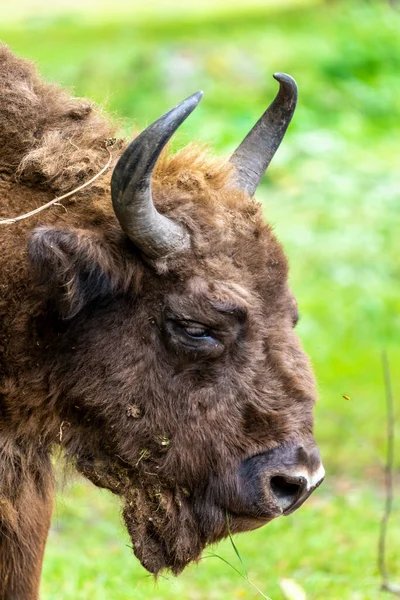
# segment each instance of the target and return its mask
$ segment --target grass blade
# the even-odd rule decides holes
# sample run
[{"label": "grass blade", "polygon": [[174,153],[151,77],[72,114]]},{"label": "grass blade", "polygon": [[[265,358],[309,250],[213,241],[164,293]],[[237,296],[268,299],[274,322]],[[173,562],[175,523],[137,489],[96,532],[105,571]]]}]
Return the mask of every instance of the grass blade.
[{"label": "grass blade", "polygon": [[228,512],[226,515],[228,534],[230,541],[235,553],[243,567],[244,571],[244,573],[247,578],[247,569],[245,564],[241,557],[241,556],[233,540],[233,538],[230,529]]}]

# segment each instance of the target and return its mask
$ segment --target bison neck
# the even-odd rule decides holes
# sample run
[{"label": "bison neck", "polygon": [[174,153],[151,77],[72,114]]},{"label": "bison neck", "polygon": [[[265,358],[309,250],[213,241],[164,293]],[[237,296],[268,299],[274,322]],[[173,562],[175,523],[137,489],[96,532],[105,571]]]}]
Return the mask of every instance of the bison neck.
[{"label": "bison neck", "polygon": [[51,518],[52,506],[52,484],[51,465],[46,453],[34,457],[14,441],[9,440],[7,445],[3,435],[0,459],[0,600],[37,600],[39,592],[39,583],[45,545]]}]

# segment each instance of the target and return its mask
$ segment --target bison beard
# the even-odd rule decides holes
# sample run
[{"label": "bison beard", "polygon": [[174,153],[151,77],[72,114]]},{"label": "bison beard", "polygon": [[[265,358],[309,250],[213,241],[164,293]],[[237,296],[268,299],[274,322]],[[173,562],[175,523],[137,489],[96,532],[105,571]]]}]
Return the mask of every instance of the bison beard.
[{"label": "bison beard", "polygon": [[177,576],[190,562],[198,559],[208,540],[206,531],[200,531],[200,522],[207,523],[206,515],[202,515],[201,521],[195,512],[190,492],[184,487],[167,488],[162,486],[156,474],[149,473],[146,469],[152,469],[149,464],[142,470],[139,465],[134,471],[120,463],[116,463],[114,458],[114,464],[89,461],[77,461],[77,469],[97,486],[105,488],[124,498],[123,518],[132,541],[134,553],[146,569],[156,575],[164,568],[169,568]]},{"label": "bison beard", "polygon": [[156,487],[144,489],[139,488],[134,491],[131,498],[127,498],[123,514],[125,523],[132,540],[134,553],[146,569],[156,575],[162,568],[170,568],[175,575],[179,574],[190,562],[199,559],[201,553],[207,542],[205,535],[200,533],[198,524],[193,514],[193,509],[183,490],[163,490]]}]

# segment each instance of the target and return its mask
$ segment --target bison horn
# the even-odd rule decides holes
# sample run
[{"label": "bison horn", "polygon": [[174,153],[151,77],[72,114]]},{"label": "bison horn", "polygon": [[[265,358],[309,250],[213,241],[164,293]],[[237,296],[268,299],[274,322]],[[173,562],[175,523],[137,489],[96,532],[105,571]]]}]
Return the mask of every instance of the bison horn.
[{"label": "bison horn", "polygon": [[184,226],[161,214],[156,209],[152,201],[151,182],[152,174],[156,163],[163,149],[174,133],[183,122],[195,108],[201,100],[203,93],[197,92],[172,109],[150,125],[139,136],[133,140],[120,158],[114,170],[111,181],[111,191],[114,210],[118,220],[123,230],[134,243],[138,247],[150,258],[158,258],[175,251],[190,247],[190,235]]},{"label": "bison horn", "polygon": [[232,155],[230,161],[236,168],[238,187],[253,196],[262,177],[269,165],[282,140],[293,115],[297,101],[297,85],[294,79],[285,73],[275,73],[274,77],[280,84],[280,88],[276,97],[272,103]]}]

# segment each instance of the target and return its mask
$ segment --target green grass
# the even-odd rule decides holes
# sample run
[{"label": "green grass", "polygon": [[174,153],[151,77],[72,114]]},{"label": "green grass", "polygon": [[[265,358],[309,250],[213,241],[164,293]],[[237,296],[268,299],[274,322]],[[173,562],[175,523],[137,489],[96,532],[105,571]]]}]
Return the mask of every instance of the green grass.
[{"label": "green grass", "polygon": [[184,0],[175,0],[167,3],[163,0],[147,0],[146,4],[138,0],[114,0],[113,4],[106,0],[86,0],[84,4],[78,0],[59,0],[56,4],[50,5],[48,0],[21,0],[17,3],[13,3],[3,14],[2,23],[9,26],[22,25],[37,19],[49,21],[62,17],[69,17],[73,15],[86,24],[98,23],[104,21],[121,21],[121,16],[132,21],[153,21],[157,15],[162,17],[163,22],[181,20],[184,14],[192,21],[200,18],[208,20],[213,19],[216,15],[229,17],[232,12],[246,14],[249,10],[253,10],[258,8],[271,10],[275,8],[280,9],[284,6],[299,6],[320,4],[321,0],[247,0],[245,4],[240,0],[232,0],[228,3],[223,0],[204,0],[200,3],[188,3]]},{"label": "green grass", "polygon": [[[386,348],[391,365],[397,417],[396,436],[400,440],[400,291],[400,178],[398,174],[400,114],[400,16],[383,2],[339,1],[326,4],[319,2],[252,3],[245,11],[242,3],[205,5],[201,10],[158,0],[137,16],[133,9],[125,18],[118,3],[111,19],[99,13],[91,25],[86,11],[83,18],[57,11],[29,13],[24,25],[10,14],[7,25],[0,25],[0,36],[19,54],[35,59],[45,77],[74,87],[74,94],[90,96],[124,119],[124,130],[145,125],[195,89],[204,89],[205,97],[178,137],[177,146],[195,138],[207,142],[217,151],[229,154],[268,104],[277,89],[271,74],[278,70],[290,72],[299,82],[300,98],[296,117],[260,191],[266,214],[284,244],[292,266],[291,281],[299,302],[301,315],[298,331],[314,364],[321,392],[316,412],[316,433],[327,470],[327,483],[297,514],[235,539],[254,583],[274,600],[283,599],[278,582],[283,576],[295,579],[307,591],[307,598],[334,600],[379,599],[376,554],[378,523],[383,503],[381,477],[385,443],[385,414],[381,351]],[[127,538],[118,525],[118,510],[110,496],[78,484],[60,500],[46,557],[43,590],[43,600],[153,598],[256,598],[256,593],[225,564],[212,557],[191,568],[177,580],[160,579],[156,587],[132,557]],[[397,501],[391,532],[390,567],[400,580],[399,505]],[[236,558],[227,542],[216,551],[233,563]],[[395,463],[400,469],[400,452]]]}]

